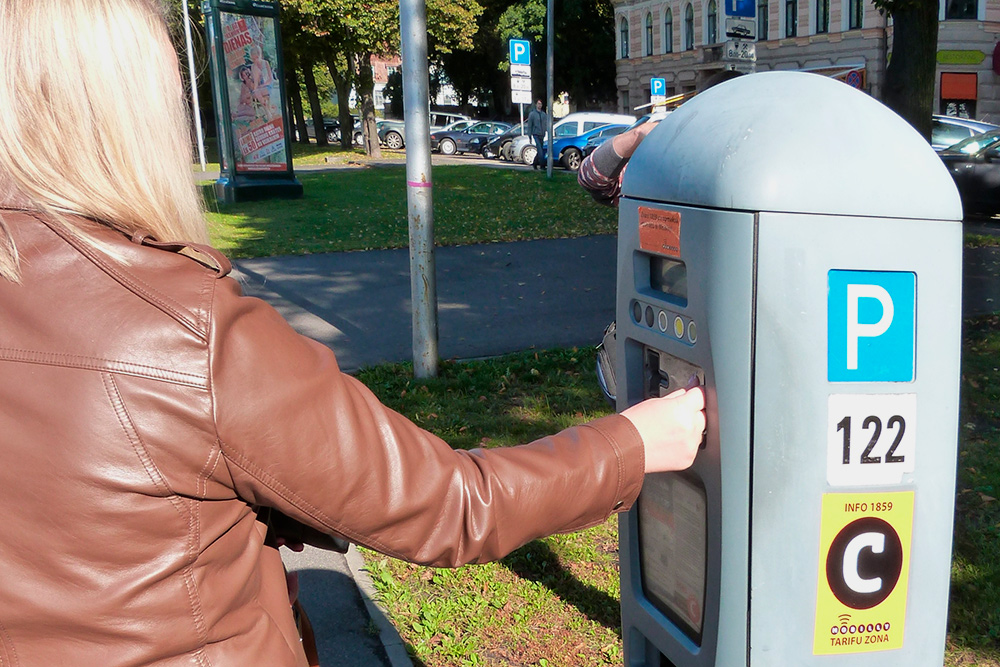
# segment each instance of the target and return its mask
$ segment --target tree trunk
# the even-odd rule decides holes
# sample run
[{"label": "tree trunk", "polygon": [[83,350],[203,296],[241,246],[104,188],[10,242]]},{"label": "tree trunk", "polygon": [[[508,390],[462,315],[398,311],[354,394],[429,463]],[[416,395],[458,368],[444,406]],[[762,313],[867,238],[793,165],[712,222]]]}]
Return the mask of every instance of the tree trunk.
[{"label": "tree trunk", "polygon": [[286,68],[286,87],[290,108],[291,118],[295,126],[298,143],[307,144],[309,143],[303,107],[296,69],[293,66]]},{"label": "tree trunk", "polygon": [[327,60],[327,67],[336,89],[338,97],[338,113],[341,132],[341,146],[346,150],[351,150],[353,146],[353,122],[350,110],[350,104],[351,74],[349,64],[352,60],[347,56],[348,65],[345,72],[341,72],[337,67],[336,62],[331,58]]},{"label": "tree trunk", "polygon": [[938,29],[938,0],[916,0],[892,11],[893,25],[892,50],[887,68],[883,96],[883,102],[906,120],[929,141],[931,136]]},{"label": "tree trunk", "polygon": [[323,118],[318,90],[315,79],[313,69],[313,63],[309,60],[304,60],[302,64],[303,77],[309,100],[315,133],[316,143],[320,146],[327,146],[328,142],[324,128],[325,124]]},{"label": "tree trunk", "polygon": [[376,129],[376,122],[374,102],[374,82],[371,64],[371,53],[358,56],[358,92],[361,98],[360,111],[365,153],[370,156],[378,158],[382,157],[381,151]]}]

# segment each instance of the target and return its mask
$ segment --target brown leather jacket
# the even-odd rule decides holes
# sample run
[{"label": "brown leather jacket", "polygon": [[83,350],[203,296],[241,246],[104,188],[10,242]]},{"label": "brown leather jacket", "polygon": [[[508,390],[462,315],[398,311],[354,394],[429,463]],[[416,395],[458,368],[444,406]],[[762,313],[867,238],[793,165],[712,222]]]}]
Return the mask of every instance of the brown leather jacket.
[{"label": "brown leather jacket", "polygon": [[215,251],[146,244],[84,221],[106,247],[100,252],[27,213],[0,210],[22,256],[21,285],[0,281],[0,667],[149,665],[286,666],[305,664],[293,623],[278,550],[264,544],[265,530],[251,506],[270,506],[305,524],[404,559],[443,566],[494,559],[540,535],[590,526],[632,503],[641,485],[644,461],[640,438],[627,420],[615,415],[515,449],[459,452],[380,404],[370,390],[339,370],[330,349],[296,334],[265,302],[242,296],[225,259]]}]

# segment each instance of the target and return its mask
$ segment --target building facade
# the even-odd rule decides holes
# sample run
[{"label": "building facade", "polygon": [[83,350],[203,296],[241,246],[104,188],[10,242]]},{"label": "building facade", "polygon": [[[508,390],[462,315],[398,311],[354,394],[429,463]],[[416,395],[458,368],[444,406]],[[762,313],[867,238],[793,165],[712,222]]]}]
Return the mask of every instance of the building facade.
[{"label": "building facade", "polygon": [[[756,71],[789,70],[811,71],[835,77],[880,99],[888,59],[891,55],[892,22],[878,12],[869,0],[755,0]],[[619,110],[628,113],[650,101],[650,78],[666,78],[668,96],[697,90],[709,76],[732,65],[725,58],[727,6],[734,7],[737,0],[615,0],[616,66]],[[934,113],[965,116],[1000,124],[1000,59],[1000,0],[941,0]]]}]

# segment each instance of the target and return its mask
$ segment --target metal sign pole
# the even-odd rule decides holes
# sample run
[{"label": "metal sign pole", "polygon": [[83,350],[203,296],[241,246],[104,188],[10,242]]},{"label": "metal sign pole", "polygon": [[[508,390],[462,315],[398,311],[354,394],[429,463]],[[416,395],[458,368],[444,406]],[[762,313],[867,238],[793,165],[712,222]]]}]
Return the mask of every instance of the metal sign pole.
[{"label": "metal sign pole", "polygon": [[554,0],[547,0],[547,56],[546,60],[547,110],[547,123],[548,127],[547,136],[547,165],[546,170],[548,179],[552,177],[553,169],[553,114],[554,92]]},{"label": "metal sign pole", "polygon": [[438,344],[436,278],[434,246],[429,113],[429,77],[427,53],[426,9],[424,0],[400,0],[401,39],[404,83],[404,128],[406,139],[406,173],[410,259],[414,374],[416,378],[436,377],[438,372]]},{"label": "metal sign pole", "polygon": [[182,0],[183,17],[192,99],[193,116],[201,170],[206,172],[206,162],[203,132],[200,115],[200,104],[197,90],[194,58],[188,6],[186,0]]}]

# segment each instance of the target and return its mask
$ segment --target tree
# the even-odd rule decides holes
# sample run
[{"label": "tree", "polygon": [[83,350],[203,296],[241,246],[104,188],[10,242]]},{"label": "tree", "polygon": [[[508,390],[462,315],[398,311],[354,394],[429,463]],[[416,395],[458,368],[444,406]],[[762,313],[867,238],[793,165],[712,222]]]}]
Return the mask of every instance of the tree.
[{"label": "tree", "polygon": [[874,4],[881,12],[889,14],[893,20],[892,50],[887,69],[883,91],[883,102],[906,120],[926,138],[930,141],[933,107],[938,28],[939,0],[874,0]]},{"label": "tree", "polygon": [[[554,45],[554,83],[557,90],[568,92],[573,102],[585,106],[597,105],[616,98],[614,58],[613,8],[609,0],[560,0],[556,5],[554,20],[556,31]],[[446,71],[458,91],[488,82],[498,106],[506,106],[509,99],[507,75],[508,40],[513,38],[530,40],[534,43],[532,68],[535,99],[544,96],[546,76],[545,68],[547,0],[494,0],[487,4],[474,52],[457,54],[455,59],[444,59]]]},{"label": "tree", "polygon": [[[380,156],[380,149],[375,131],[374,98],[374,82],[371,67],[371,56],[398,53],[400,28],[398,0],[286,0],[285,6],[292,8],[302,16],[304,29],[316,37],[322,37],[327,61],[339,93],[342,83],[350,79],[360,96],[360,109],[366,154]],[[476,21],[482,9],[475,0],[427,0],[428,45],[437,52],[446,52],[454,47],[470,46],[477,28]],[[341,108],[342,136],[350,125],[344,126],[344,104]],[[343,67],[335,57],[343,59]]]}]

